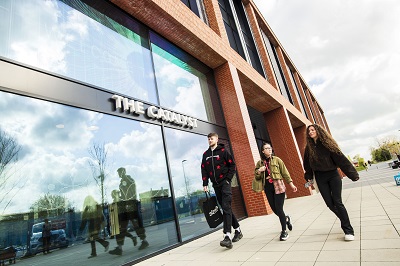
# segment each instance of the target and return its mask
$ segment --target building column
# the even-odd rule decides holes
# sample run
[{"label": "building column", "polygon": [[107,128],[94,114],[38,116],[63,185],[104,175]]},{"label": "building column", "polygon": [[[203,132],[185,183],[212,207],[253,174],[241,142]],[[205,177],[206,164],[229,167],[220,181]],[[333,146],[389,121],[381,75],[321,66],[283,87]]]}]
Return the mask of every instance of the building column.
[{"label": "building column", "polygon": [[306,103],[308,102],[304,93],[304,89],[299,77],[299,75],[296,71],[294,74],[294,80],[297,86],[299,94],[304,106],[304,108],[307,114],[308,118],[308,120],[313,121],[313,117],[311,113],[310,106]]},{"label": "building column", "polygon": [[279,61],[283,72],[284,78],[286,81],[286,83],[290,92],[290,95],[292,99],[293,103],[294,106],[301,112],[300,104],[297,99],[295,91],[294,84],[292,84],[290,76],[291,74],[290,70],[286,63],[281,47],[276,47],[276,50]]},{"label": "building column", "polygon": [[251,186],[254,175],[255,164],[260,158],[260,157],[251,122],[239,77],[237,70],[232,64],[228,62],[215,69],[214,72],[216,83],[220,97],[222,107],[225,117],[227,129],[231,143],[233,153],[237,168],[238,179],[243,195],[244,201],[248,216],[264,215],[272,212],[268,207],[264,193],[257,193],[253,191]]},{"label": "building column", "polygon": [[279,91],[279,89],[274,71],[268,55],[267,48],[265,47],[261,31],[254,10],[253,5],[248,1],[243,3],[245,6],[246,12],[248,16],[249,24],[251,28],[256,46],[257,46],[262,65],[267,76],[267,80],[275,89]]},{"label": "building column", "polygon": [[227,33],[224,24],[222,15],[219,7],[218,0],[204,0],[204,5],[207,16],[208,22],[210,27],[214,32],[220,36],[222,40],[226,43],[228,47],[230,46]]},{"label": "building column", "polygon": [[[287,184],[286,194],[288,198],[300,197],[303,196],[310,195],[310,190],[304,187],[305,180],[304,179],[304,171],[302,165],[302,156],[298,144],[297,139],[291,125],[287,111],[284,107],[280,107],[264,114],[264,116],[269,135],[273,146],[274,154],[281,158],[285,164],[296,187],[298,188],[298,192],[294,193]],[[298,138],[300,139],[301,130],[298,131]]]}]

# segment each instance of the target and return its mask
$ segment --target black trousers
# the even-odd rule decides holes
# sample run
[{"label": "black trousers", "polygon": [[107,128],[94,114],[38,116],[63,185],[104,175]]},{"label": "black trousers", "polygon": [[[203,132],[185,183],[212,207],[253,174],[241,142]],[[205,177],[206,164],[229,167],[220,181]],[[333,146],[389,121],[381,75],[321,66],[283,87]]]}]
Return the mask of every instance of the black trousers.
[{"label": "black trousers", "polygon": [[341,223],[341,227],[345,234],[350,234],[354,235],[354,231],[351,225],[349,217],[346,209],[342,201],[342,181],[340,176],[337,170],[330,171],[315,171],[315,178],[322,197],[330,210],[340,219]]},{"label": "black trousers", "polygon": [[95,256],[96,254],[97,256],[96,247],[95,241],[99,242],[104,248],[109,244],[108,241],[104,240],[105,239],[100,238],[97,236],[93,237],[92,236],[90,242],[91,244],[91,255]]},{"label": "black trousers", "polygon": [[124,245],[124,237],[128,237],[132,239],[135,237],[128,231],[128,226],[130,221],[134,229],[139,238],[143,241],[146,237],[146,233],[141,216],[139,212],[141,207],[138,201],[134,200],[129,201],[121,201],[118,205],[119,216],[120,230],[120,234],[116,235],[116,240],[118,245]]},{"label": "black trousers", "polygon": [[231,233],[231,227],[233,226],[234,229],[238,228],[239,224],[234,214],[233,214],[231,206],[232,202],[232,195],[231,184],[227,181],[223,181],[223,182],[220,186],[214,187],[215,192],[216,194],[217,200],[221,206],[223,211],[223,230],[224,234],[229,233],[227,232]]},{"label": "black trousers", "polygon": [[274,213],[278,216],[281,224],[282,231],[286,231],[286,217],[285,213],[283,209],[284,204],[285,196],[286,193],[275,194],[275,191],[273,183],[269,183],[267,179],[266,181],[264,191],[266,195],[269,204]]}]

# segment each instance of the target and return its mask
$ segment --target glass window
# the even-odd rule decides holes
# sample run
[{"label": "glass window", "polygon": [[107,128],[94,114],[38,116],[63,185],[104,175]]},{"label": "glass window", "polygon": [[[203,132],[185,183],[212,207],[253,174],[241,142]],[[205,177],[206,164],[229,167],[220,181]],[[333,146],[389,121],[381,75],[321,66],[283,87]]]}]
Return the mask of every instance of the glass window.
[{"label": "glass window", "polygon": [[0,2],[0,55],[7,58],[48,71],[149,102],[158,104],[148,42],[145,31],[132,19],[127,22],[131,28],[135,28],[136,32],[131,30],[79,1],[67,1],[71,6],[56,0],[5,0]]},{"label": "glass window", "polygon": [[287,87],[286,81],[283,74],[279,60],[277,56],[275,48],[268,38],[266,34],[262,31],[261,30],[264,43],[267,49],[268,55],[274,70],[275,76],[277,80],[279,89],[281,93],[289,102],[293,104],[291,96],[289,91]]},{"label": "glass window", "polygon": [[247,59],[254,69],[255,69],[264,77],[265,77],[264,73],[255,43],[254,42],[253,36],[250,28],[245,11],[243,7],[242,1],[238,0],[233,1],[239,23],[240,25],[241,31],[243,38],[244,43],[247,50],[248,55],[248,59]]},{"label": "glass window", "polygon": [[166,134],[167,149],[173,183],[180,228],[183,241],[187,240],[205,233],[209,231],[210,229],[204,217],[201,204],[205,199],[205,194],[202,187],[201,170],[201,162],[204,151],[208,148],[207,137],[186,132],[166,128],[165,132]]},{"label": "glass window", "polygon": [[223,18],[224,24],[227,34],[231,48],[235,50],[242,58],[246,59],[245,53],[243,49],[242,42],[241,44],[239,33],[235,22],[234,15],[231,8],[229,1],[230,0],[218,0],[219,5],[221,13]]},{"label": "glass window", "polygon": [[207,121],[216,122],[213,105],[214,101],[211,98],[213,87],[211,81],[209,70],[203,66],[196,60],[178,48],[167,42],[156,34],[151,32],[151,42],[157,86],[160,100],[160,105],[167,108]]},{"label": "glass window", "polygon": [[286,63],[288,73],[290,73],[289,76],[292,83],[294,87],[295,95],[299,103],[301,112],[308,118],[308,116],[305,110],[303,102],[298,89],[297,84],[294,77],[295,73],[292,71],[291,70],[287,64]]},{"label": "glass window", "polygon": [[[32,264],[55,265],[65,263],[65,257],[80,265],[92,265],[93,261],[87,258],[93,251],[89,242],[93,240],[98,240],[96,244],[97,255],[102,258],[95,263],[101,265],[120,265],[174,244],[178,243],[174,214],[161,130],[160,126],[153,125],[12,94],[0,91],[0,144],[7,146],[0,159],[0,240],[2,245],[19,247],[25,253],[37,254],[43,250],[42,232],[44,220],[49,218],[51,225],[50,249],[54,250],[50,260],[44,260],[37,256],[29,258]],[[108,241],[111,250],[125,239],[121,256],[114,256],[103,253]]]}]

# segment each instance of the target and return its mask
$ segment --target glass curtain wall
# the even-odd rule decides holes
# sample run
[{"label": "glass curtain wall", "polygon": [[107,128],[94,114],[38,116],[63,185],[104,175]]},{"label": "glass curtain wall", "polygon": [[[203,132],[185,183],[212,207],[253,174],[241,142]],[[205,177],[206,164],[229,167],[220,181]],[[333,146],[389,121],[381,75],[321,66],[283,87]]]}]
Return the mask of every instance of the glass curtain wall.
[{"label": "glass curtain wall", "polygon": [[[2,246],[15,246],[21,248],[26,257],[36,255],[17,264],[66,265],[92,265],[93,261],[88,260],[88,255],[93,254],[90,241],[98,239],[106,239],[97,243],[97,255],[103,258],[95,261],[96,265],[119,265],[171,245],[178,242],[165,154],[163,150],[161,127],[48,102],[0,91],[0,143],[6,147],[3,155],[11,159],[6,161],[2,158],[3,165],[0,170],[0,241]],[[44,219],[49,219],[52,226],[50,248],[54,253],[49,261],[40,256],[43,250],[42,228]],[[112,251],[117,245],[117,237],[110,238],[119,232],[126,232],[121,256],[113,256],[103,252],[107,245]],[[140,249],[143,239],[150,245],[146,249]]]},{"label": "glass curtain wall", "polygon": [[136,25],[137,31],[135,32],[92,8],[77,1],[67,1],[71,6],[59,1],[51,0],[47,1],[39,0],[1,0],[0,5],[1,14],[0,19],[0,56],[8,58],[34,67],[80,81],[153,103],[158,104],[148,41],[146,35],[140,27]]},{"label": "glass curtain wall", "polygon": [[[66,265],[121,265],[179,242],[174,213],[176,207],[182,240],[186,240],[209,231],[198,208],[202,198],[196,187],[201,187],[199,158],[207,147],[207,137],[165,127],[146,123],[111,115],[9,93],[0,88],[0,142],[11,145],[9,149],[10,161],[0,167],[0,247],[15,246],[20,251],[18,257],[27,256],[28,260],[19,260],[17,264]],[[104,14],[77,0],[5,0],[0,2],[0,56],[6,60],[96,89],[155,104],[220,126],[224,125],[223,118],[211,70],[112,6],[103,7]],[[50,248],[55,252],[51,257],[38,256],[43,250],[42,228],[45,219],[49,219],[51,224]],[[113,250],[118,244],[123,246],[120,256],[104,253],[106,249]],[[93,253],[92,240],[103,239],[95,243],[99,260],[87,259]],[[96,235],[91,231],[90,218],[96,217]],[[123,245],[115,236],[124,232]],[[87,210],[95,210],[95,216],[87,215]],[[106,5],[107,1],[96,2],[96,4]],[[47,98],[45,92],[37,97]],[[135,216],[121,215],[128,212]],[[110,246],[104,245],[107,240]]]},{"label": "glass curtain wall", "polygon": [[297,84],[294,77],[295,73],[292,71],[291,70],[287,64],[286,64],[290,79],[294,87],[295,95],[299,103],[300,107],[300,111],[308,118],[308,116],[305,110],[304,105],[304,104],[300,95],[299,90],[297,86]]},{"label": "glass curtain wall", "polygon": [[278,83],[279,89],[281,93],[289,102],[293,104],[292,99],[288,90],[282,71],[281,66],[277,57],[276,53],[275,48],[268,38],[266,34],[262,31],[261,32],[265,46],[266,46],[269,58],[272,64],[275,75],[276,78]]}]

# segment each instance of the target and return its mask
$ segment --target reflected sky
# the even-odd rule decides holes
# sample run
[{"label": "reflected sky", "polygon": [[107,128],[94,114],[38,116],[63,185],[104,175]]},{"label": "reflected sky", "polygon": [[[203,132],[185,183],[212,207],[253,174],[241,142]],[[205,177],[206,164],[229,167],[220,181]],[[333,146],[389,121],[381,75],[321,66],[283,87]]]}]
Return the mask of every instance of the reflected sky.
[{"label": "reflected sky", "polygon": [[44,1],[40,0],[3,0],[0,4],[1,9],[0,25],[0,55],[36,67],[124,94],[150,102],[157,103],[153,73],[150,63],[150,50],[144,47],[140,43],[147,43],[140,36],[86,5],[80,4],[84,11],[96,19],[92,19],[80,12],[61,2],[53,0]]},{"label": "reflected sky", "polygon": [[[104,144],[107,151],[106,184],[106,200],[111,201],[110,193],[114,189],[118,189],[119,179],[116,170],[122,166],[126,168],[128,174],[136,180],[138,194],[154,189],[169,188],[168,178],[161,134],[161,128],[157,126],[56,104],[3,92],[0,92],[0,129],[16,140],[21,147],[19,159],[15,165],[11,165],[9,172],[10,178],[5,187],[1,187],[4,196],[8,192],[7,197],[0,202],[0,213],[27,212],[31,204],[46,193],[64,195],[75,207],[80,207],[85,196],[92,195],[101,203],[99,189],[96,185],[89,163],[91,159],[88,150],[94,144]],[[28,203],[25,197],[19,195],[30,195]]]}]

